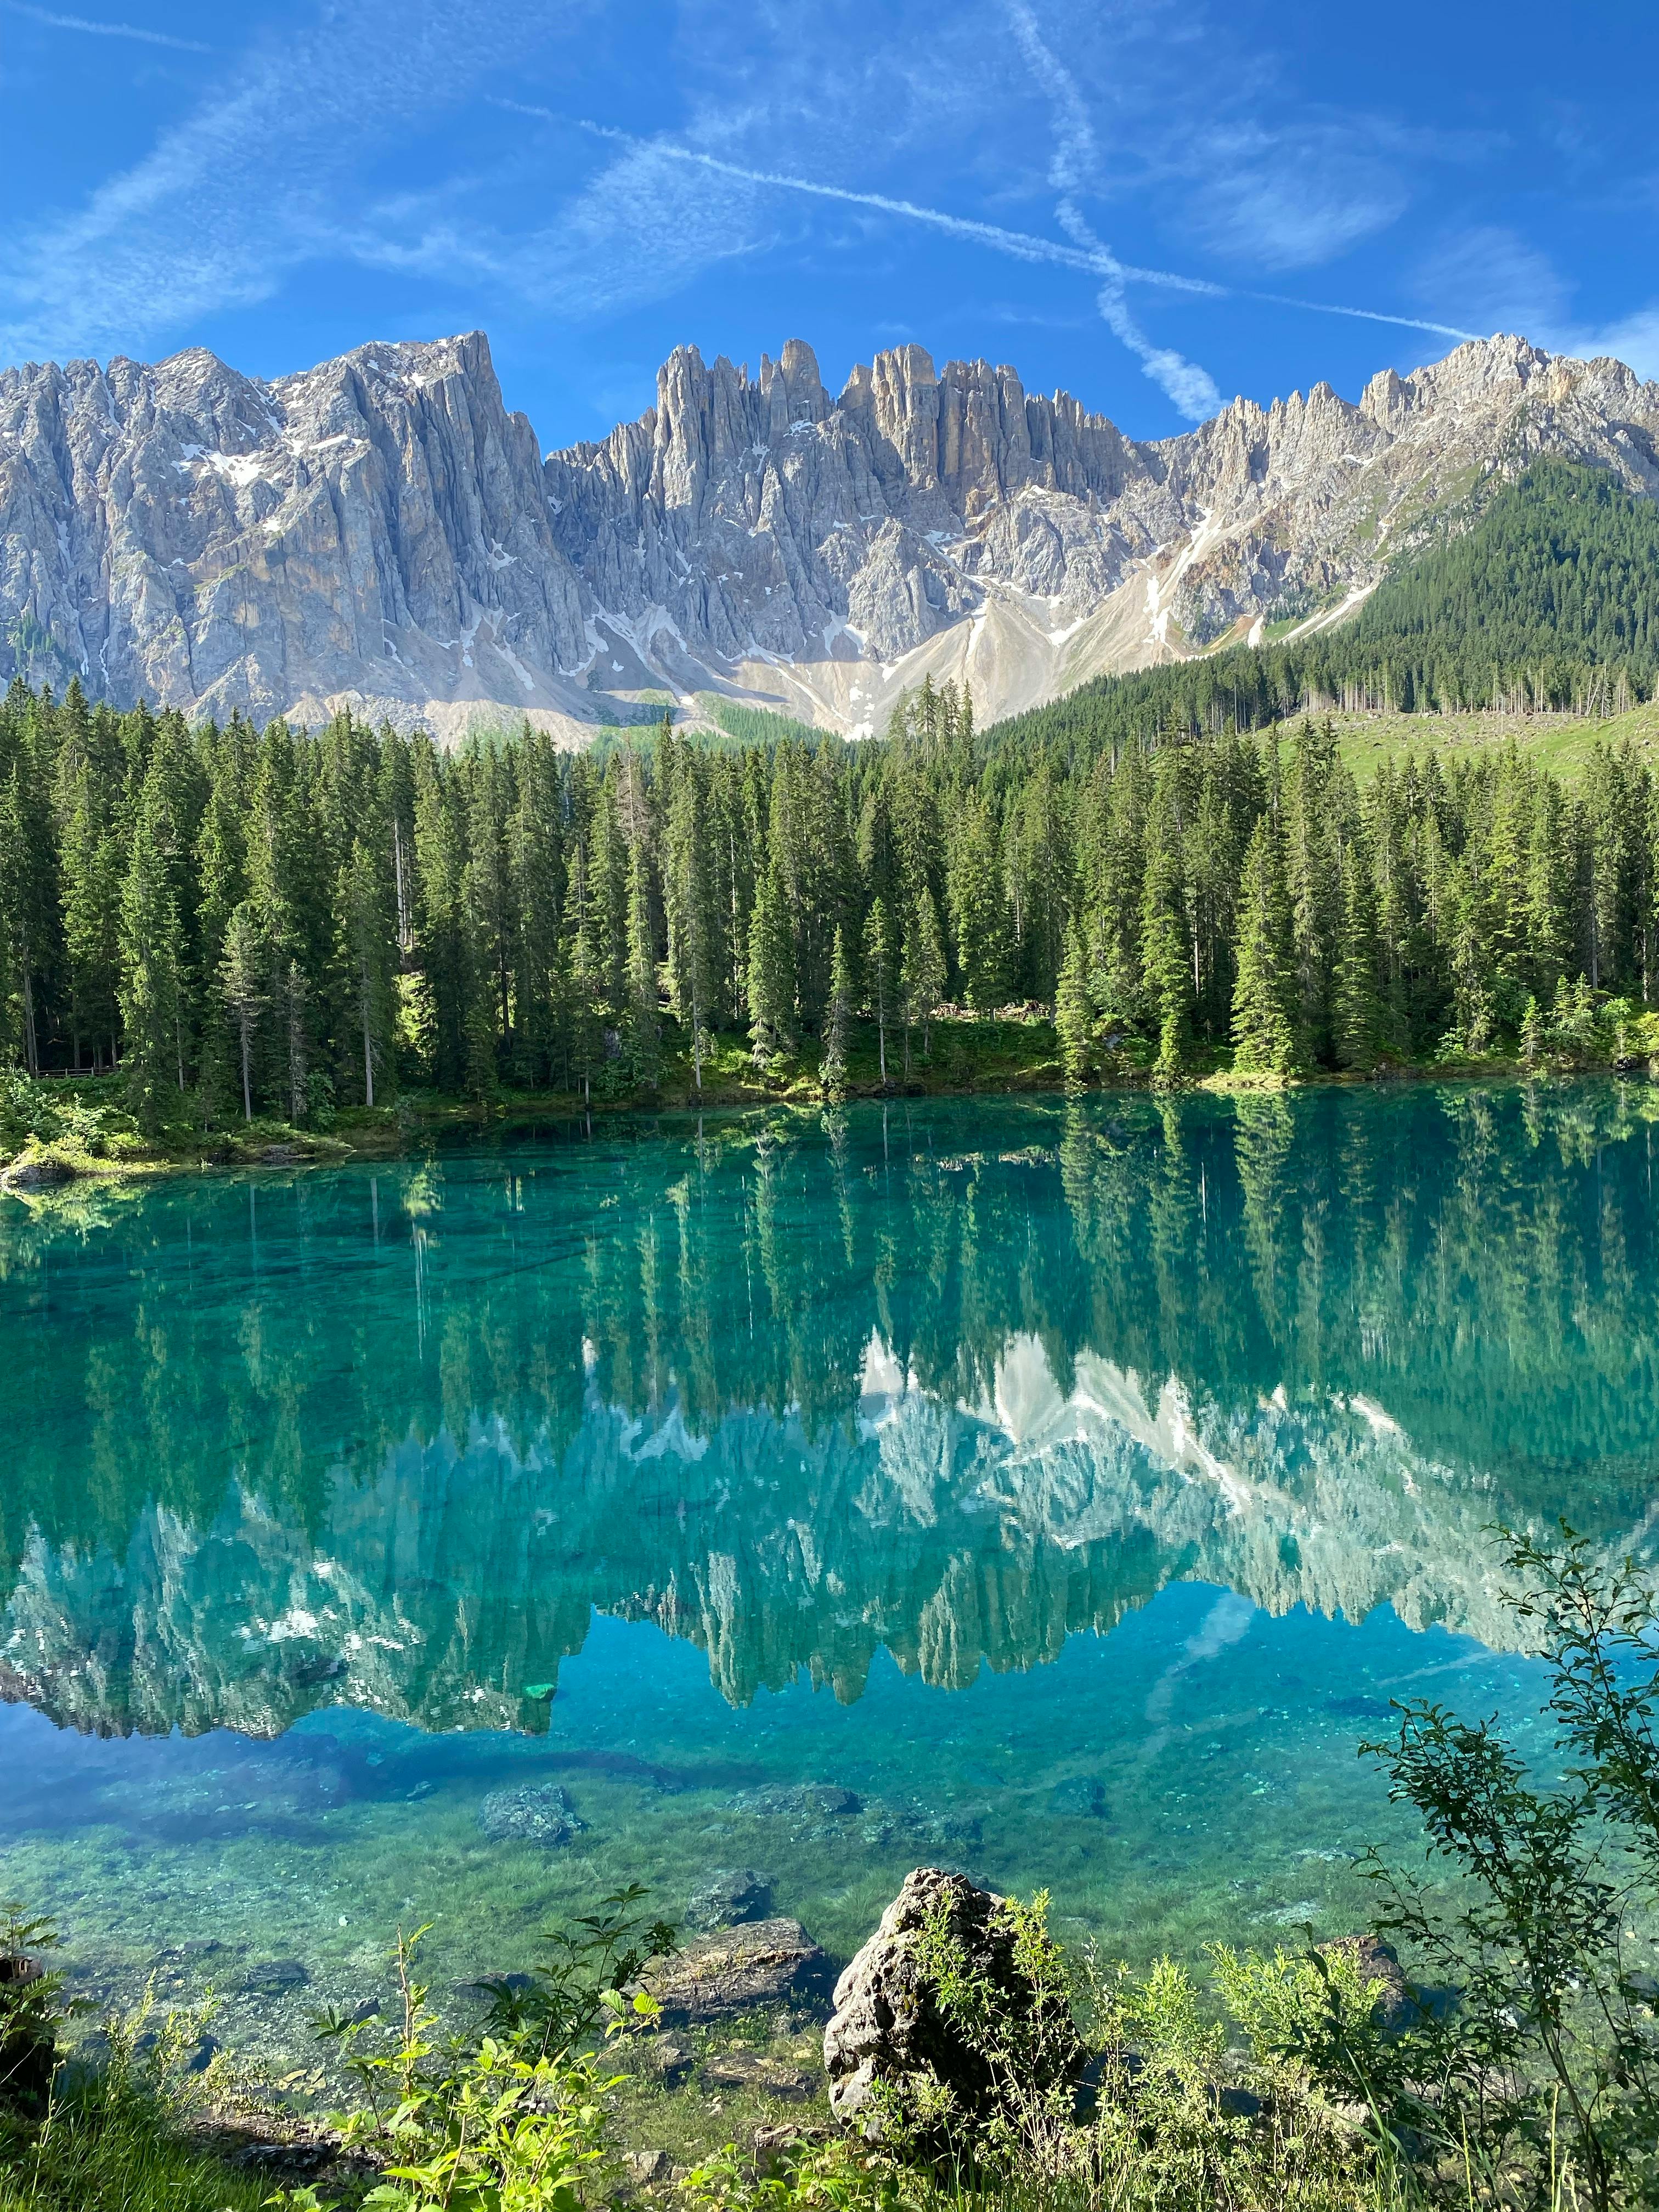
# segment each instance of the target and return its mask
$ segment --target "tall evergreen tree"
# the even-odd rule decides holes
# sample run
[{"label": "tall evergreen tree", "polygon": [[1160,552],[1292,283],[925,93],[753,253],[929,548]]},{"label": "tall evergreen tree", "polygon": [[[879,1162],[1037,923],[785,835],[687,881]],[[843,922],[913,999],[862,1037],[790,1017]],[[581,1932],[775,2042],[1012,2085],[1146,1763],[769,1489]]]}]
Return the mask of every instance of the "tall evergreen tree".
[{"label": "tall evergreen tree", "polygon": [[356,837],[341,881],[341,933],[356,1024],[361,1042],[361,1063],[364,1104],[372,1109],[379,1100],[384,1104],[395,1066],[395,992],[393,966],[395,946],[395,886],[388,881],[384,842]]},{"label": "tall evergreen tree", "polygon": [[1054,1018],[1066,1088],[1070,1092],[1082,1088],[1088,1076],[1095,1036],[1094,1012],[1089,986],[1089,961],[1082,925],[1075,922],[1068,933],[1066,949],[1056,985]]},{"label": "tall evergreen tree", "polygon": [[1376,1066],[1386,1040],[1383,1004],[1378,988],[1376,919],[1370,874],[1356,842],[1349,841],[1339,863],[1341,919],[1332,1011],[1334,1045],[1338,1066],[1353,1072],[1368,1072]]},{"label": "tall evergreen tree", "polygon": [[943,934],[938,908],[930,888],[925,883],[912,904],[902,949],[900,987],[906,1023],[921,1027],[923,1059],[930,1059],[932,1022],[947,988],[948,974]]},{"label": "tall evergreen tree", "polygon": [[1158,1040],[1153,1076],[1162,1085],[1178,1081],[1190,1058],[1194,995],[1191,951],[1182,880],[1179,822],[1176,814],[1174,754],[1168,751],[1161,760],[1147,825],[1146,873],[1141,903],[1140,964]]},{"label": "tall evergreen tree", "polygon": [[866,1004],[877,1025],[879,1076],[884,1088],[888,1080],[886,1042],[895,1008],[895,946],[887,902],[878,897],[872,905],[865,925],[863,949]]},{"label": "tall evergreen tree", "polygon": [[146,791],[135,828],[129,865],[121,895],[121,1011],[125,1039],[124,1066],[130,1108],[143,1133],[154,1136],[183,1090],[185,1073],[180,1060],[181,991],[180,929],[162,842],[157,832],[157,819],[162,810],[157,788],[153,783]]},{"label": "tall evergreen tree", "polygon": [[625,1054],[631,1079],[643,1091],[655,1091],[660,1078],[660,1032],[658,971],[653,939],[651,883],[643,837],[630,848],[627,929]]},{"label": "tall evergreen tree", "polygon": [[1284,1075],[1296,1065],[1295,975],[1291,913],[1284,880],[1277,825],[1270,813],[1262,815],[1252,834],[1244,864],[1232,1010],[1234,1067],[1241,1073]]},{"label": "tall evergreen tree", "polygon": [[832,1104],[844,1100],[847,1090],[848,1030],[853,1005],[853,981],[846,950],[844,929],[837,926],[833,941],[830,991],[824,1019],[822,1081],[824,1095]]},{"label": "tall evergreen tree", "polygon": [[220,992],[235,1025],[245,1121],[252,1119],[252,1048],[258,1018],[267,1003],[263,987],[267,972],[267,954],[251,903],[244,899],[232,912],[226,929],[217,980]]},{"label": "tall evergreen tree", "polygon": [[787,911],[784,884],[775,863],[769,863],[758,885],[748,933],[750,958],[747,987],[752,1055],[757,1067],[764,1073],[793,1048],[793,1022],[795,992],[793,936]]}]

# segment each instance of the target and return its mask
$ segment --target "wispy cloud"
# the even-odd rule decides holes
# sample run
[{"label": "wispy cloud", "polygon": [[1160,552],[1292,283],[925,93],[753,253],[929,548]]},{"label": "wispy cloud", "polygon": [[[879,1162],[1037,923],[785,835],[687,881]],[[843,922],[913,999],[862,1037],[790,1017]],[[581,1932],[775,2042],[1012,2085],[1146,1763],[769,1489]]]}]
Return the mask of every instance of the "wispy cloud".
[{"label": "wispy cloud", "polygon": [[[160,335],[189,330],[204,316],[272,297],[298,265],[343,252],[363,198],[362,168],[395,136],[405,140],[446,109],[476,97],[481,78],[510,61],[534,18],[553,14],[552,0],[534,0],[510,22],[487,0],[403,0],[393,38],[379,0],[341,0],[313,22],[287,25],[233,63],[191,112],[163,131],[145,158],[100,185],[78,210],[13,234],[0,275],[0,356],[15,360],[148,347]],[[567,21],[577,12],[568,0],[558,11]]]},{"label": "wispy cloud", "polygon": [[1418,270],[1417,290],[1425,302],[1453,300],[1488,334],[1506,331],[1528,338],[1548,351],[1580,358],[1610,357],[1622,361],[1644,378],[1659,378],[1659,304],[1651,304],[1607,319],[1589,319],[1573,307],[1575,287],[1548,255],[1509,225],[1478,223],[1447,232],[1437,240]]},{"label": "wispy cloud", "polygon": [[1567,327],[1547,334],[1554,349],[1568,352],[1580,358],[1609,357],[1621,361],[1645,379],[1659,380],[1659,304],[1653,304],[1607,324]]},{"label": "wispy cloud", "polygon": [[125,40],[185,52],[207,55],[215,50],[206,44],[138,26],[88,19],[76,15],[63,14],[28,3],[28,0],[4,0],[7,10],[52,29]]},{"label": "wispy cloud", "polygon": [[[1252,50],[1206,0],[971,0],[941,19],[932,0],[829,0],[803,17],[793,0],[670,0],[643,111],[636,18],[624,0],[300,0],[278,21],[257,0],[264,33],[216,68],[204,97],[169,118],[142,161],[103,179],[77,207],[13,226],[0,270],[0,358],[144,350],[200,337],[206,318],[286,294],[301,269],[348,263],[390,274],[400,324],[518,317],[520,330],[590,327],[674,299],[725,263],[769,272],[792,318],[818,278],[863,285],[853,318],[926,322],[930,295],[908,228],[1022,265],[1019,313],[1052,320],[1093,307],[1140,370],[1186,415],[1208,413],[1218,398],[1211,368],[1162,340],[1173,313],[1249,301],[1454,340],[1490,327],[1487,298],[1448,264],[1407,314],[1382,295],[1360,302],[1267,289],[1274,272],[1328,262],[1420,204],[1437,164],[1479,159],[1479,148],[1361,112],[1310,108],[1270,53]],[[43,25],[194,51],[195,41],[21,0],[0,4]],[[1595,332],[1645,362],[1659,353],[1646,311]],[[1214,312],[1200,349],[1218,366],[1235,353],[1243,316]],[[1363,290],[1359,280],[1302,281],[1311,292]],[[536,88],[558,83],[571,111],[561,115]],[[648,111],[648,136],[609,125]],[[1571,321],[1564,295],[1549,317],[1558,332]],[[485,131],[482,102],[507,91]],[[538,127],[506,130],[504,110]]]},{"label": "wispy cloud", "polygon": [[[575,118],[570,125],[589,136],[623,146],[641,161],[686,165],[747,185],[861,207],[920,223],[1020,260],[1217,301],[1245,300],[1288,307],[1310,313],[1349,318],[1462,339],[1479,335],[1468,328],[1437,320],[1243,288],[1116,259],[1083,225],[1085,235],[1071,244],[963,216],[895,196],[836,185],[786,172],[751,167],[662,139],[643,139],[615,126]],[[492,97],[491,105],[552,125],[565,125],[568,119],[543,106]],[[589,190],[592,198],[605,199],[617,178],[614,170]]]},{"label": "wispy cloud", "polygon": [[1073,241],[1093,256],[1103,281],[1096,299],[1103,320],[1188,420],[1200,421],[1218,409],[1221,397],[1209,373],[1173,349],[1154,344],[1127,304],[1127,271],[1091,228],[1079,206],[1079,197],[1093,181],[1097,160],[1092,125],[1074,78],[1043,41],[1031,9],[1020,0],[1011,0],[1009,16],[1026,63],[1051,103],[1054,133],[1048,180],[1060,194],[1056,218]]}]

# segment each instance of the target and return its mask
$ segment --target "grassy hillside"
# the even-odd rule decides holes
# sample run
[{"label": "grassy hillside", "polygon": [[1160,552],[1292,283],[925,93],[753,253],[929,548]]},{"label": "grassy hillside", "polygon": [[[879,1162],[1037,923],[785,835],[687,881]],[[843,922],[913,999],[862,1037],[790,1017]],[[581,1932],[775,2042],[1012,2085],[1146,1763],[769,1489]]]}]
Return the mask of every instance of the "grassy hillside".
[{"label": "grassy hillside", "polygon": [[[1652,717],[1629,718],[1659,685],[1659,503],[1630,495],[1603,471],[1541,459],[1511,483],[1486,485],[1443,518],[1437,542],[1399,563],[1354,617],[1337,629],[1255,650],[1236,647],[1182,663],[1096,680],[1061,700],[995,726],[986,734],[993,746],[1034,742],[1060,748],[1074,758],[1142,742],[1167,729],[1218,732],[1229,720],[1243,729],[1335,709],[1346,736],[1369,730],[1354,764],[1394,745],[1396,724],[1443,742],[1502,742],[1513,725],[1543,757],[1571,775],[1592,741],[1587,724],[1620,724],[1598,734],[1649,738]],[[1580,733],[1584,742],[1551,744],[1556,721]]]},{"label": "grassy hillside", "polygon": [[1423,754],[1431,748],[1447,760],[1500,753],[1512,742],[1530,760],[1571,786],[1583,775],[1597,745],[1631,744],[1638,759],[1659,768],[1659,702],[1654,700],[1616,716],[1594,717],[1567,714],[1515,714],[1494,710],[1415,714],[1389,711],[1334,714],[1330,718],[1337,734],[1340,754],[1364,785],[1386,759],[1401,760],[1412,750]]}]

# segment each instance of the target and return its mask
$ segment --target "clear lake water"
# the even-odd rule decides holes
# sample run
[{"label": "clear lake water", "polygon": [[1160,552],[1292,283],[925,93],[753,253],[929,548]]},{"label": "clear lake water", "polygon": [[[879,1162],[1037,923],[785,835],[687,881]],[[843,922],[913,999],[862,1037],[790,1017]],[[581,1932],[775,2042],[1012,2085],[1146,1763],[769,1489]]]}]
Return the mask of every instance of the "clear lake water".
[{"label": "clear lake water", "polygon": [[[528,1963],[537,1929],[635,1880],[672,1918],[718,1869],[745,1869],[837,1959],[856,1948],[909,1867],[947,1863],[1021,1895],[1045,1887],[1058,1933],[1136,1964],[1218,1941],[1272,1945],[1366,1925],[1365,1848],[1417,1848],[1361,1741],[1389,1733],[1391,1698],[1425,1695],[1507,1719],[1540,1759],[1540,1674],[1500,1597],[1491,1529],[1565,1516],[1611,1553],[1653,1549],[1659,1311],[1651,1089],[1607,1080],[1544,1088],[1400,1085],[1246,1098],[909,1101],[836,1113],[594,1123],[450,1146],[425,1158],[183,1180],[0,1207],[0,1893],[56,1917],[87,1988],[223,1991],[226,2042],[301,2035],[302,2016],[379,1987],[397,1925],[430,1922],[425,1956],[439,1993]],[[562,1808],[529,1833],[523,1805]]]}]

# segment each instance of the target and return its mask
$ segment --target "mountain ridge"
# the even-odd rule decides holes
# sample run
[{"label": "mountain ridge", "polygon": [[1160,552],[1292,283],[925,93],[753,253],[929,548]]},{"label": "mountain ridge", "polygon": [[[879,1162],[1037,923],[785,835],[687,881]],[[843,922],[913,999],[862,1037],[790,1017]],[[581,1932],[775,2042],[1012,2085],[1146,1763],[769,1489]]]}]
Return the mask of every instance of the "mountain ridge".
[{"label": "mountain ridge", "polygon": [[192,348],[158,362],[35,364],[0,373],[0,675],[82,684],[113,701],[319,721],[342,706],[448,735],[522,713],[572,738],[714,692],[856,735],[879,730],[899,690],[928,675],[968,682],[984,719],[1048,700],[1091,677],[1329,623],[1362,603],[1390,562],[1484,479],[1544,453],[1608,467],[1630,490],[1659,496],[1659,390],[1618,362],[1553,356],[1510,335],[1469,343],[1407,377],[1382,369],[1352,404],[1321,382],[1265,408],[1242,398],[1178,437],[1137,442],[1068,394],[1030,395],[1012,367],[933,360],[918,345],[880,352],[831,396],[810,346],[793,339],[758,374],[679,346],[659,372],[657,404],[605,437],[541,453],[527,417],[506,408],[483,332],[432,341],[374,343],[296,374],[262,383]]}]

